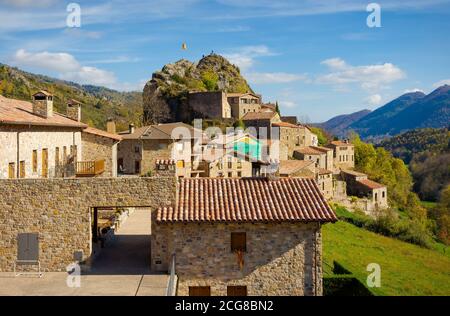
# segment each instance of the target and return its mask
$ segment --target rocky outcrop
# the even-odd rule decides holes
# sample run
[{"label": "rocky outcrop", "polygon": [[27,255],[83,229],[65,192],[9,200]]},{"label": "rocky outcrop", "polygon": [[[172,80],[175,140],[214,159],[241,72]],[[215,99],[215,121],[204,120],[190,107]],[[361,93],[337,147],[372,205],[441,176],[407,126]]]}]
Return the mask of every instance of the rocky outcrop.
[{"label": "rocky outcrop", "polygon": [[144,87],[143,96],[143,105],[144,113],[143,118],[144,124],[152,124],[166,122],[180,121],[191,122],[193,118],[187,103],[187,96],[189,92],[198,91],[253,92],[245,79],[241,76],[239,68],[220,55],[212,54],[202,58],[197,64],[184,59],[180,60],[173,64],[167,64],[159,71],[153,73],[152,78]]}]

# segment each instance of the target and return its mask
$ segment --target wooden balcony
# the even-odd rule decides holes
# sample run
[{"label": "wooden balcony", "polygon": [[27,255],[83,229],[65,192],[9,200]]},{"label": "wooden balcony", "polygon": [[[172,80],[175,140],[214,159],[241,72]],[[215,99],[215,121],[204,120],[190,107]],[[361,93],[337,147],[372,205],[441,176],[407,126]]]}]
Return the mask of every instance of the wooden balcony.
[{"label": "wooden balcony", "polygon": [[80,161],[76,163],[76,176],[79,177],[93,177],[97,176],[101,174],[105,171],[105,160],[98,160],[94,161]]}]

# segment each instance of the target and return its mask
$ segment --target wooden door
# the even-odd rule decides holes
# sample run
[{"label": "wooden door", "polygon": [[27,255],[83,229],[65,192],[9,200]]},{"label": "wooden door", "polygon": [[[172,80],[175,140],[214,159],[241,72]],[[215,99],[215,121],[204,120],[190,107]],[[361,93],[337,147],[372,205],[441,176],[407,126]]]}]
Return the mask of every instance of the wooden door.
[{"label": "wooden door", "polygon": [[247,287],[245,286],[227,286],[227,296],[247,296]]},{"label": "wooden door", "polygon": [[136,160],[135,163],[135,173],[138,174],[140,173],[140,161]]},{"label": "wooden door", "polygon": [[43,149],[42,152],[42,177],[47,178],[48,176],[48,149]]},{"label": "wooden door", "polygon": [[25,178],[26,176],[25,165],[25,161],[20,161],[19,170],[19,174],[20,178]]},{"label": "wooden door", "polygon": [[8,168],[8,178],[11,179],[15,178],[15,163],[9,163]]},{"label": "wooden door", "polygon": [[193,287],[189,287],[189,296],[211,296],[211,293],[210,286],[191,286]]}]

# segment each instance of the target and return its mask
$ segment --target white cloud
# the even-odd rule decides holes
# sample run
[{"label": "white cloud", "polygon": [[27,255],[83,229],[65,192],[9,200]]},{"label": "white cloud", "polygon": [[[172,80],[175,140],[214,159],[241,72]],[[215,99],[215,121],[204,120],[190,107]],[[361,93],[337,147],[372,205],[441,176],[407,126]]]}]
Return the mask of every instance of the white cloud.
[{"label": "white cloud", "polygon": [[271,73],[266,73],[252,72],[245,75],[245,76],[250,83],[259,84],[267,84],[282,83],[286,83],[303,80],[304,81],[308,80],[306,75],[300,74],[294,74],[281,72]]},{"label": "white cloud", "polygon": [[382,103],[382,99],[381,95],[377,94],[373,94],[375,95],[371,95],[366,98],[366,101],[368,105],[373,106],[380,105]]},{"label": "white cloud", "polygon": [[294,102],[290,101],[280,101],[279,104],[283,107],[289,108],[293,108],[297,106],[298,105]]},{"label": "white cloud", "polygon": [[75,71],[63,73],[60,76],[61,79],[72,81],[82,84],[90,84],[95,85],[110,86],[116,83],[116,78],[114,73],[93,67],[84,66]]},{"label": "white cloud", "polygon": [[444,85],[450,85],[450,79],[445,79],[440,81],[439,81],[433,84],[433,87],[436,88],[440,87]]},{"label": "white cloud", "polygon": [[254,61],[256,57],[272,56],[277,55],[271,51],[267,46],[263,45],[256,46],[245,46],[238,49],[233,52],[227,54],[226,52],[223,56],[229,60],[233,64],[237,65],[240,69],[245,71],[254,65]]},{"label": "white cloud", "polygon": [[424,93],[424,90],[418,88],[414,88],[412,89],[408,89],[404,90],[403,94],[404,93],[405,94],[407,93],[420,92]]},{"label": "white cloud", "polygon": [[15,54],[12,61],[14,65],[22,66],[26,66],[37,67],[59,72],[67,72],[74,71],[80,68],[80,65],[76,59],[72,55],[65,53],[51,53],[46,51],[37,53],[32,53],[27,51],[23,49],[19,49]]},{"label": "white cloud", "polygon": [[56,2],[56,0],[0,0],[0,4],[2,4],[19,7],[47,7]]},{"label": "white cloud", "polygon": [[[57,72],[60,79],[71,81],[81,84],[86,84],[99,85],[123,91],[138,90],[142,89],[144,85],[142,81],[136,84],[119,82],[113,72],[89,66],[84,66],[79,63],[74,56],[67,53],[52,53],[47,51],[34,53],[27,51],[23,49],[19,49],[13,57],[12,62],[15,66],[24,67],[32,67],[50,71]],[[123,61],[123,58],[119,58],[119,61]],[[110,60],[109,62],[114,62],[114,60]]]},{"label": "white cloud", "polygon": [[322,84],[342,85],[354,83],[358,84],[363,88],[367,90],[377,89],[389,83],[402,79],[406,77],[405,73],[398,67],[391,63],[357,66],[353,66],[348,64],[343,60],[339,58],[332,58],[322,61],[321,63],[329,67],[330,73],[323,75],[317,77],[316,82]]}]

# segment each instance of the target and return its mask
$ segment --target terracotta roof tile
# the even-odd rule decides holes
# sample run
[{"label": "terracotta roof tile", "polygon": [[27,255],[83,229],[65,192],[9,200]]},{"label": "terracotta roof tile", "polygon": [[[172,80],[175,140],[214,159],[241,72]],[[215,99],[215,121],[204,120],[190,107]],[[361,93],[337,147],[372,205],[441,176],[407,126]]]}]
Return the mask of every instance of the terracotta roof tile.
[{"label": "terracotta roof tile", "polygon": [[317,155],[321,155],[326,154],[326,152],[322,147],[308,146],[307,147],[303,147],[297,148],[293,151],[295,151],[302,154]]},{"label": "terracotta roof tile", "polygon": [[268,111],[270,112],[266,112],[262,111],[264,112],[249,112],[245,114],[242,118],[242,120],[269,120],[276,116],[277,114],[276,112]]},{"label": "terracotta roof tile", "polygon": [[114,134],[98,129],[90,127],[88,127],[82,131],[85,133],[87,133],[112,139],[118,141],[122,140],[122,138],[120,135]]},{"label": "terracotta roof tile", "polygon": [[298,128],[302,127],[291,123],[285,122],[277,122],[272,124],[273,126],[282,127]]},{"label": "terracotta roof tile", "polygon": [[332,141],[331,144],[337,146],[353,146],[353,144],[349,142],[346,142],[338,140],[339,141]]},{"label": "terracotta roof tile", "polygon": [[280,175],[285,174],[291,174],[299,171],[309,166],[314,164],[314,161],[310,160],[281,160],[279,166],[279,171]]},{"label": "terracotta roof tile", "polygon": [[371,189],[385,188],[384,187],[386,186],[368,179],[364,179],[362,180],[358,180],[359,183]]},{"label": "terracotta roof tile", "polygon": [[52,117],[46,118],[33,114],[33,107],[31,102],[30,102],[7,98],[0,95],[0,124],[22,124],[26,125],[49,126],[71,127],[78,128],[84,128],[88,125],[70,119],[65,116],[58,113],[54,112]]},{"label": "terracotta roof tile", "polygon": [[276,222],[287,221],[316,221],[325,222],[337,220],[336,216],[321,193],[314,179],[292,178],[281,178],[277,180],[268,180],[264,178],[189,178],[180,180],[177,191],[177,201],[175,207],[165,207],[157,210],[157,222],[263,222],[272,221]]}]

